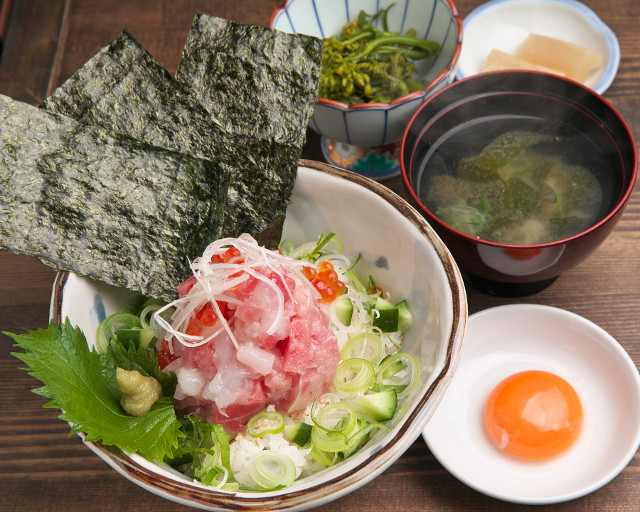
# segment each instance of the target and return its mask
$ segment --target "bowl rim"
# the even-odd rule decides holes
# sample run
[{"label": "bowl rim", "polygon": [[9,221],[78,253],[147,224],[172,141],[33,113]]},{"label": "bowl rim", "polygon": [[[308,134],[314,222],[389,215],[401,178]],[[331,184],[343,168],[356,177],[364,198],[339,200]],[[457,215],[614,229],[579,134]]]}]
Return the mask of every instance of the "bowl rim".
[{"label": "bowl rim", "polygon": [[[610,101],[592,89],[574,80],[543,72],[518,70],[520,71],[493,71],[476,74],[456,81],[432,95],[420,106],[412,116],[405,129],[402,140],[400,162],[402,178],[406,189],[412,198],[423,212],[429,217],[430,222],[434,222],[445,230],[472,243],[500,248],[530,250],[561,246],[590,234],[606,224],[626,207],[638,176],[638,152],[633,134],[628,123]],[[423,204],[411,183],[410,172],[405,168],[404,155],[407,149],[406,144],[410,129],[421,112],[425,109],[442,94],[453,88],[470,81],[481,80],[492,75],[529,75],[542,76],[552,80],[564,82],[580,88],[586,93],[603,103],[617,118],[628,135],[633,154],[633,164],[629,183],[618,198],[614,206],[604,217],[594,224],[574,235],[549,242],[536,244],[510,244],[495,242],[472,236],[456,229],[441,220]],[[456,101],[451,106],[455,107],[460,101]],[[509,0],[496,0],[501,2]]]},{"label": "bowl rim", "polygon": [[[508,4],[512,6],[519,4],[556,4],[565,6],[574,9],[585,17],[597,31],[601,33],[605,40],[609,51],[607,57],[607,64],[602,77],[598,83],[593,86],[593,90],[600,94],[604,93],[614,80],[620,63],[621,53],[619,42],[615,33],[589,6],[577,0],[491,0],[480,5],[471,11],[463,20],[463,27],[468,31],[475,19],[497,6]],[[475,75],[466,75],[460,65],[455,72],[458,79],[462,79],[470,77]]]},{"label": "bowl rim", "polygon": [[[80,435],[84,443],[113,469],[132,482],[153,493],[171,501],[206,510],[241,510],[248,511],[271,510],[302,510],[324,504],[339,498],[374,479],[401,456],[405,450],[401,445],[407,440],[413,442],[420,436],[428,418],[423,411],[428,402],[439,403],[453,375],[461,350],[468,314],[466,294],[462,277],[456,263],[444,244],[422,216],[398,195],[382,185],[370,179],[321,162],[300,159],[298,166],[331,176],[342,178],[357,184],[380,196],[395,207],[430,241],[441,262],[451,290],[452,314],[449,337],[446,344],[446,357],[443,367],[423,393],[415,407],[404,419],[396,435],[371,456],[366,463],[340,473],[324,482],[319,482],[299,490],[257,493],[223,491],[193,483],[187,480],[180,481],[167,478],[140,464],[126,453],[114,446],[106,446],[99,442],[90,442]],[[50,319],[60,325],[64,320],[62,316],[63,291],[71,273],[66,270],[57,273],[53,286],[50,305]],[[316,493],[312,502],[305,496],[310,493]]]},{"label": "bowl rim", "polygon": [[[373,109],[388,109],[427,96],[435,88],[444,81],[446,81],[448,76],[456,69],[462,49],[463,33],[463,21],[453,0],[436,0],[447,5],[451,11],[452,19],[456,26],[457,32],[456,44],[452,55],[447,64],[434,79],[429,82],[425,87],[421,89],[395,99],[390,102],[380,102],[349,104],[334,100],[318,97],[317,104],[330,108],[349,112],[362,111]],[[289,5],[297,0],[286,0],[284,5],[275,10],[271,15],[269,22],[269,27],[273,28],[275,20],[282,12],[287,12]]]}]

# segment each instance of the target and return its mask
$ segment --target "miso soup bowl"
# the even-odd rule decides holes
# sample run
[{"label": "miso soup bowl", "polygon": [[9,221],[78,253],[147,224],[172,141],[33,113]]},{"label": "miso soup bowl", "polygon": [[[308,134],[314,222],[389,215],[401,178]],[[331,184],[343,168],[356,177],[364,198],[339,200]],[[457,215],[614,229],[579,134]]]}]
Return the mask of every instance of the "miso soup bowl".
[{"label": "miso soup bowl", "polygon": [[[587,258],[607,237],[622,215],[637,177],[637,156],[634,139],[626,122],[608,101],[593,91],[573,81],[544,73],[511,71],[480,74],[454,83],[431,97],[413,116],[404,133],[401,151],[401,166],[404,182],[411,196],[416,200],[424,215],[452,253],[466,281],[473,286],[487,293],[502,296],[525,296],[539,291],[550,285],[564,272]],[[588,166],[598,179],[603,192],[604,201],[597,218],[589,227],[571,237],[533,245],[512,245],[484,240],[464,233],[448,225],[427,207],[424,200],[431,174],[456,165],[455,158],[474,155],[500,134],[512,130],[527,129],[533,124],[542,127],[559,126],[561,136],[566,135],[568,143],[588,144],[597,157],[589,162]]]}]

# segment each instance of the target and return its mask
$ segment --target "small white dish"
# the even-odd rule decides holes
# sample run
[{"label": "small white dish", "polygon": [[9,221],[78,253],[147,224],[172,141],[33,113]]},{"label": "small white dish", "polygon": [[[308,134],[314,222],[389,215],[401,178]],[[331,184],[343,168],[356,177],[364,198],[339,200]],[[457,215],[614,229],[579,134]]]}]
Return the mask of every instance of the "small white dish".
[{"label": "small white dish", "polygon": [[[495,307],[470,316],[459,365],[446,394],[423,432],[423,437],[432,453],[446,469],[462,482],[482,493],[501,500],[525,504],[547,504],[567,501],[586,495],[605,485],[623,470],[637,451],[640,444],[640,375],[634,362],[618,342],[604,330],[587,319],[565,310],[541,305],[520,304]],[[484,430],[483,409],[489,394],[498,383],[511,374],[532,369],[550,371],[568,381],[578,393],[583,406],[584,417],[582,430],[574,445],[565,452],[551,459],[536,461],[521,460],[504,453],[493,445]]]},{"label": "small white dish", "polygon": [[620,47],[614,32],[588,7],[582,3],[574,0],[492,0],[481,5],[471,12],[463,21],[463,30],[464,38],[457,71],[457,78],[461,79],[480,73],[484,62],[491,49],[497,49],[511,54],[530,33],[535,33],[553,37],[591,49],[599,53],[605,59],[605,65],[590,75],[585,84],[599,94],[603,94],[612,83],[618,70],[620,59]]}]

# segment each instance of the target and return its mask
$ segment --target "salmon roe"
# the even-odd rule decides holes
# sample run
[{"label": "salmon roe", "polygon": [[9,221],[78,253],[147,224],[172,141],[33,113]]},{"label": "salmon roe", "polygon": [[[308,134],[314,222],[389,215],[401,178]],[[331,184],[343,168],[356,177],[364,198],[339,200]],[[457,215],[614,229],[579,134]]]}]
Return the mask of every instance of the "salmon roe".
[{"label": "salmon roe", "polygon": [[[214,254],[211,258],[210,262],[213,264],[218,263],[225,263],[240,264],[244,263],[240,250],[233,246],[231,246],[222,254]],[[239,277],[244,272],[240,271],[229,276],[231,278]]]},{"label": "salmon roe", "polygon": [[345,293],[346,287],[344,283],[339,278],[331,262],[323,261],[318,264],[318,268],[308,267],[303,267],[303,274],[311,283],[320,294],[321,298],[321,302],[330,303],[339,296]]},{"label": "salmon roe", "polygon": [[160,350],[157,353],[158,368],[162,370],[172,362],[176,360],[177,356],[171,352],[168,341],[166,339],[162,341]]},{"label": "salmon roe", "polygon": [[232,246],[227,249],[222,255],[218,254],[214,254],[211,259],[211,263],[230,263],[241,264],[245,261],[241,258],[241,254],[240,250]]},{"label": "salmon roe", "polygon": [[[211,302],[208,302],[198,310],[190,319],[187,327],[186,334],[196,336],[200,335],[206,327],[212,327],[216,322],[218,317],[214,308]],[[226,313],[227,306],[225,302],[217,301],[217,305],[224,317]]]}]

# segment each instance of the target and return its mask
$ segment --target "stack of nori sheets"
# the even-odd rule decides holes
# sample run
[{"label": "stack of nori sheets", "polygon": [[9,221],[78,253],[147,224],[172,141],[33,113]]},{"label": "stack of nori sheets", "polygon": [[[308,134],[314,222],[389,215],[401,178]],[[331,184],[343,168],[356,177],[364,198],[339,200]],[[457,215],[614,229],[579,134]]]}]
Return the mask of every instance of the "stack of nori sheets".
[{"label": "stack of nori sheets", "polygon": [[[167,300],[175,297],[175,286],[189,274],[188,261],[198,256],[210,241],[249,232],[265,245],[274,246],[280,238],[286,208],[292,191],[306,127],[316,101],[322,48],[319,40],[307,36],[286,34],[262,27],[246,26],[205,15],[196,15],[176,78],[172,77],[127,30],[91,59],[45,101],[40,109],[2,97],[0,103],[0,245],[12,251],[33,256],[58,269],[65,269]],[[212,26],[226,34],[222,39],[210,40]],[[218,92],[201,95],[210,86]],[[234,69],[241,61],[243,74]]]}]

